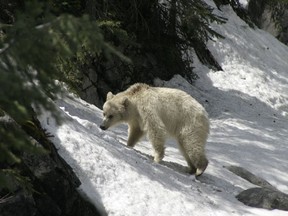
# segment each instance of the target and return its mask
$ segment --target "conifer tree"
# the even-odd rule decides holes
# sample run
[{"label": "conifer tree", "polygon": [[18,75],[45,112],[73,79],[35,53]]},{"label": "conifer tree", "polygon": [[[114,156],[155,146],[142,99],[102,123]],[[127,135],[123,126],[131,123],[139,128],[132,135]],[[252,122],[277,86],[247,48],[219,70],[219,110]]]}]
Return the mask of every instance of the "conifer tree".
[{"label": "conifer tree", "polygon": [[[88,50],[93,50],[94,53],[105,53],[108,57],[112,54],[121,55],[108,44],[104,42],[104,38],[100,31],[96,22],[91,20],[87,15],[76,17],[72,15],[60,13],[56,14],[52,9],[50,3],[45,1],[26,0],[25,3],[17,4],[18,1],[13,1],[16,5],[8,14],[9,15],[6,24],[3,18],[0,24],[0,116],[0,186],[7,186],[12,179],[21,181],[17,170],[8,169],[14,164],[20,162],[20,156],[22,151],[33,151],[39,149],[33,145],[27,135],[20,126],[25,125],[29,120],[34,112],[39,115],[43,109],[49,111],[57,118],[57,112],[51,100],[55,99],[61,91],[60,86],[55,80],[65,81],[66,77],[59,71],[59,59],[71,58],[78,51],[84,48]],[[6,6],[9,10],[9,5],[2,4],[1,9]]]}]

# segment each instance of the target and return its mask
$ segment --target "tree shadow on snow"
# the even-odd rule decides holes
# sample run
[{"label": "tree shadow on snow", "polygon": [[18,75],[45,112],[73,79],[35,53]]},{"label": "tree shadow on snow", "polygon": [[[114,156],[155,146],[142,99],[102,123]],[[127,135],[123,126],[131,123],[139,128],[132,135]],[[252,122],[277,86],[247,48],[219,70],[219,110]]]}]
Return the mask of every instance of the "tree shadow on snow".
[{"label": "tree shadow on snow", "polygon": [[[214,88],[210,80],[209,94],[183,82],[177,83],[173,86],[188,92],[192,92],[194,98],[204,105],[209,114],[212,121],[217,120],[217,125],[212,125],[211,134],[211,139],[214,142],[208,140],[207,147],[208,155],[218,154],[222,155],[223,160],[216,162],[223,163],[233,164],[237,163],[243,167],[255,164],[255,153],[258,154],[257,159],[264,159],[256,162],[267,169],[260,171],[266,175],[273,175],[278,167],[272,167],[271,164],[283,163],[287,163],[285,152],[280,149],[270,147],[260,144],[267,143],[276,143],[283,142],[287,138],[288,130],[283,127],[287,121],[283,121],[277,112],[258,99],[234,90],[228,91],[224,91]],[[119,128],[110,129],[114,132],[105,131],[104,133],[116,134],[119,144],[111,143],[104,141],[94,145],[101,145],[106,148],[116,157],[131,165],[140,175],[144,175],[153,181],[157,181],[172,190],[179,191],[183,191],[183,185],[187,187],[195,193],[199,193],[198,188],[202,185],[208,186],[200,188],[208,193],[215,192],[220,195],[223,188],[229,192],[241,191],[243,188],[236,186],[224,179],[219,178],[206,172],[195,182],[187,172],[187,167],[180,165],[180,164],[164,160],[159,164],[155,164],[151,155],[146,154],[141,151],[132,150],[121,144],[120,139],[123,144],[127,138],[127,126],[122,126]],[[95,195],[102,206],[104,208],[99,195],[89,177],[76,161],[71,154],[64,149],[62,150],[68,159],[83,177],[88,187],[93,188]],[[81,111],[77,110],[77,106],[72,108],[63,100],[60,105],[67,108],[64,110],[74,116],[83,117]],[[225,124],[225,120],[231,118],[240,119],[241,124],[251,129],[242,128],[238,125],[231,125],[222,129],[222,123]],[[85,119],[99,126],[101,121],[101,115],[95,113],[95,119]],[[252,142],[259,142],[259,145],[248,145]],[[277,131],[273,128],[277,125]],[[123,157],[123,154],[127,156],[127,158]],[[274,153],[278,157],[273,157]],[[285,184],[284,178],[282,183]],[[209,83],[206,79],[205,83]]]},{"label": "tree shadow on snow", "polygon": [[[222,160],[217,162],[225,164],[237,164],[244,167],[252,169],[258,174],[262,174],[281,183],[283,185],[287,185],[287,179],[282,176],[283,170],[279,170],[279,164],[283,167],[288,167],[287,155],[286,151],[287,147],[286,143],[288,131],[287,127],[288,119],[280,114],[281,110],[276,110],[269,106],[258,98],[249,95],[239,91],[233,90],[222,90],[213,86],[212,82],[205,72],[202,73],[200,82],[206,84],[202,91],[200,85],[197,89],[184,81],[179,81],[175,83],[170,87],[175,87],[191,93],[193,97],[197,100],[206,108],[212,123],[210,137],[207,144],[208,154],[221,155]],[[259,169],[260,167],[265,169]]]},{"label": "tree shadow on snow", "polygon": [[[152,179],[157,178],[159,182],[163,184],[165,187],[179,191],[183,191],[183,185],[190,186],[192,190],[195,185],[194,190],[200,186],[207,186],[208,191],[218,192],[222,192],[223,190],[231,192],[240,191],[244,189],[234,185],[230,182],[226,180],[210,174],[207,172],[205,172],[200,176],[196,178],[188,172],[188,167],[175,162],[170,161],[166,161],[165,158],[159,163],[155,163],[153,160],[153,156],[142,152],[138,150],[133,149],[137,158],[136,160],[144,161],[146,166],[150,166],[146,169],[141,169],[144,167],[136,167],[140,169],[140,173],[145,175]],[[148,172],[141,170],[153,170],[157,169],[157,172]],[[131,164],[133,167],[133,162]]]},{"label": "tree shadow on snow", "polygon": [[[63,147],[61,145],[61,139],[56,135],[58,130],[59,125],[54,126],[55,122],[55,121],[51,122],[48,117],[46,120],[47,125],[42,125],[43,128],[48,130],[47,131],[54,136],[50,138],[51,141],[55,146],[57,150],[59,155],[63,158],[72,169],[80,181],[81,183],[80,187],[78,189],[79,192],[82,197],[94,205],[100,214],[99,216],[106,216],[108,215],[106,211],[105,207],[102,201],[101,197],[92,181],[89,178],[85,170],[83,170],[74,157],[74,156]],[[68,121],[72,121],[71,119],[64,115],[61,116],[64,117],[62,124]],[[83,193],[84,188],[80,188],[84,186],[83,185],[90,190],[89,195],[84,192]],[[62,105],[67,105],[68,103],[67,104],[63,102]],[[81,148],[81,146],[77,145],[77,148]],[[74,144],[70,143],[72,144],[70,145],[76,145]]]}]

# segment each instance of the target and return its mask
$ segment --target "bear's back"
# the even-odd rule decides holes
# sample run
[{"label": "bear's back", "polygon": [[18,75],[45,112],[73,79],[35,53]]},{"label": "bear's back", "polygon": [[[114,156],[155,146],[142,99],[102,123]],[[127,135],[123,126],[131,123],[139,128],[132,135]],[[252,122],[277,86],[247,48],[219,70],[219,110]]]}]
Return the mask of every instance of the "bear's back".
[{"label": "bear's back", "polygon": [[143,83],[137,83],[131,86],[125,91],[124,90],[125,95],[132,97],[138,94],[140,94],[147,90],[151,88],[152,87],[148,85]]},{"label": "bear's back", "polygon": [[[191,96],[185,92],[181,90],[172,88],[160,87],[153,87],[143,83],[136,83],[128,88],[123,94],[136,102],[141,101],[147,103],[147,106],[156,106],[162,109],[166,109],[164,108],[170,109],[176,106],[179,111],[189,110],[192,111],[198,111],[202,112],[204,109],[202,105]],[[169,106],[171,108],[166,108]]]}]

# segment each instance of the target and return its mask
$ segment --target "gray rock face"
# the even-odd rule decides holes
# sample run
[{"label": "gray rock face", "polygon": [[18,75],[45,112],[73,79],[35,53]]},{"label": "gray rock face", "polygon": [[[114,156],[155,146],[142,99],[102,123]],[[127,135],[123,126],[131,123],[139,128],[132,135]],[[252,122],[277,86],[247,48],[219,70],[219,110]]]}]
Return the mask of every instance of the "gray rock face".
[{"label": "gray rock face", "polygon": [[0,215],[3,216],[68,216],[97,216],[103,215],[89,202],[82,197],[77,190],[77,189],[81,183],[72,171],[70,167],[60,158],[56,155],[52,156],[47,154],[38,155],[30,154],[25,154],[22,159],[22,163],[19,168],[24,175],[29,177],[34,191],[25,191],[20,188],[1,200],[0,205]]},{"label": "gray rock face", "polygon": [[267,188],[251,188],[242,192],[238,195],[236,197],[238,200],[242,202],[246,205],[253,207],[268,209],[273,210],[271,209],[276,209],[288,211],[288,195],[278,191]]},{"label": "gray rock face", "polygon": [[288,211],[288,195],[279,191],[274,187],[267,181],[257,176],[245,169],[241,167],[235,166],[224,167],[230,171],[246,180],[255,185],[260,187],[251,188],[243,191],[235,197],[246,205],[253,207],[268,209],[275,209],[284,210]]},{"label": "gray rock face", "polygon": [[261,187],[268,188],[275,190],[276,190],[276,188],[272,186],[269,182],[257,176],[245,169],[241,167],[235,166],[230,166],[225,168],[229,169],[228,170],[239,176],[253,184]]},{"label": "gray rock face", "polygon": [[12,197],[9,197],[5,198],[1,201],[0,208],[0,215],[3,216],[21,215],[22,216],[32,216],[37,215],[37,211],[35,207],[35,203],[33,199],[33,197],[25,195],[23,192],[21,192],[16,195]]},{"label": "gray rock face", "polygon": [[267,3],[270,1],[256,0],[250,0],[248,6],[248,11],[249,15],[258,27],[268,32],[277,38],[282,42],[287,45],[288,43],[288,21],[287,23],[288,15],[288,3],[283,2],[271,4]]},{"label": "gray rock face", "polygon": [[[33,185],[32,189],[25,189],[22,184],[14,180],[10,182],[13,187],[10,192],[5,189],[0,187],[0,215],[3,216],[94,216],[107,215],[104,211],[104,207],[99,202],[98,204],[101,208],[101,212],[85,198],[80,195],[78,188],[81,183],[71,168],[59,155],[53,144],[48,140],[46,136],[38,136],[37,141],[35,144],[45,146],[49,153],[29,153],[25,152],[21,154],[21,164],[13,164],[13,168],[18,170],[23,178],[27,178],[30,180],[25,184]],[[5,127],[14,128],[18,129],[16,123],[2,118],[2,122]],[[29,134],[33,134],[32,130]]]}]

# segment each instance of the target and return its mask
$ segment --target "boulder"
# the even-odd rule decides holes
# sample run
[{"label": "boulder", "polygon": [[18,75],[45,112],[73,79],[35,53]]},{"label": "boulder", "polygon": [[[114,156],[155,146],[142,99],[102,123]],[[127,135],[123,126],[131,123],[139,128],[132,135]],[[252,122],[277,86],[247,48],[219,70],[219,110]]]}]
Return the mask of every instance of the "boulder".
[{"label": "boulder", "polygon": [[246,205],[253,207],[268,209],[273,210],[271,209],[276,209],[288,211],[288,195],[279,191],[268,188],[251,188],[249,189],[244,191],[237,195],[236,198],[240,201]]},{"label": "boulder", "polygon": [[236,197],[238,200],[246,205],[253,207],[268,209],[275,209],[284,210],[288,211],[288,195],[278,190],[267,181],[263,178],[259,177],[247,170],[241,167],[237,166],[228,166],[227,169],[242,178],[259,187],[256,187],[245,190],[238,194]]},{"label": "boulder", "polygon": [[262,178],[255,175],[249,171],[242,167],[236,166],[227,166],[229,167],[224,167],[233,173],[255,185],[266,188],[271,188],[269,189],[278,190],[273,186],[267,181]]},{"label": "boulder", "polygon": [[[33,152],[24,152],[21,154],[21,163],[8,166],[7,168],[17,173],[17,178],[10,183],[12,186],[9,192],[6,188],[0,188],[0,215],[3,216],[85,216],[100,216],[107,215],[102,204],[98,203],[97,207],[101,208],[99,211],[87,198],[82,196],[78,190],[81,183],[69,165],[61,158],[52,142],[50,142],[44,130],[40,128],[40,123],[35,120],[34,129],[30,127],[29,131],[23,124],[22,128],[36,139],[31,138],[31,142],[37,147],[44,146],[47,153]],[[19,126],[14,122],[2,117],[4,126],[13,129],[19,129]]]},{"label": "boulder", "polygon": [[273,1],[255,0],[250,0],[248,6],[248,13],[251,18],[251,19],[259,28],[264,30],[268,32],[274,36],[278,39],[283,43],[287,45],[288,43],[288,24],[287,20],[288,16],[288,3],[284,1],[278,1],[272,4],[270,3]]}]

